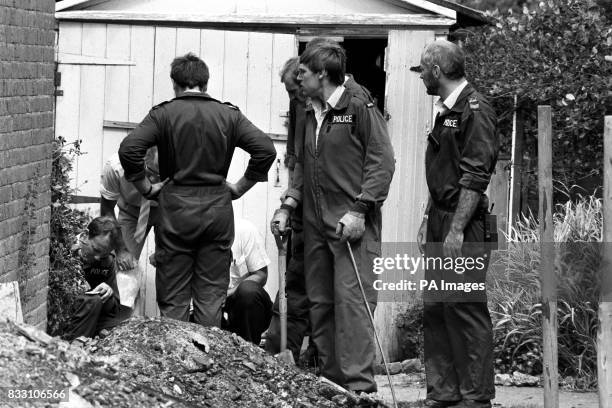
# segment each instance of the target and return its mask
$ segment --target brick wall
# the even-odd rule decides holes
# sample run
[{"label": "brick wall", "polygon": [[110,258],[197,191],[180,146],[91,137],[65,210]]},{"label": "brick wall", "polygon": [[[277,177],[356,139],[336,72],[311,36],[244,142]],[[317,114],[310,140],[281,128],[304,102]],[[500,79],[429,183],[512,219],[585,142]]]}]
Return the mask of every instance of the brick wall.
[{"label": "brick wall", "polygon": [[25,322],[46,328],[46,308],[49,262],[49,241],[51,148],[54,135],[54,29],[55,25],[54,14],[55,2],[51,0],[0,0],[0,283],[15,280],[20,281],[20,291]]}]

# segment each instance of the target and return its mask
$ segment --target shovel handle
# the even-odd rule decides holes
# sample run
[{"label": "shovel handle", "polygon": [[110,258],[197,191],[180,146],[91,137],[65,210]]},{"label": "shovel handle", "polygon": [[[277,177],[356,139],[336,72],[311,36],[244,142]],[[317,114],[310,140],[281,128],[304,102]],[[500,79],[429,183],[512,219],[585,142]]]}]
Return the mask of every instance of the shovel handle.
[{"label": "shovel handle", "polygon": [[275,238],[276,244],[279,251],[279,255],[281,255],[286,256],[287,252],[288,239],[291,232],[291,230],[288,226],[283,232],[279,232],[279,234],[273,234]]}]

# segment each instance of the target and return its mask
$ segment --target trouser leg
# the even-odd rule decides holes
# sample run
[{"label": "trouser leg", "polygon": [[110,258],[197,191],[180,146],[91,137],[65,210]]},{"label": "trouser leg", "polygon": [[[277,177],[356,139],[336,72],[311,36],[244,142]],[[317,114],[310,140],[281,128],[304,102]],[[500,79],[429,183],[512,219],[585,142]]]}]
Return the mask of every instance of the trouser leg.
[{"label": "trouser leg", "polygon": [[311,336],[318,350],[319,364],[323,376],[339,384],[345,382],[336,359],[335,339],[336,331],[335,327],[334,300],[334,264],[333,255],[324,236],[318,230],[305,226],[305,264],[305,275],[306,289],[311,306],[310,312]]},{"label": "trouser leg", "polygon": [[[488,400],[494,398],[493,346],[492,325],[486,301],[481,302],[465,301],[473,298],[472,294],[463,296],[454,292],[445,300],[428,302],[425,295],[423,322],[424,326],[425,362],[428,398],[444,401],[471,400]],[[426,256],[431,257],[443,257],[442,244],[450,227],[453,214],[433,208],[429,216]],[[463,256],[474,258],[485,255],[481,246],[469,243],[482,243],[484,239],[484,232],[481,219],[475,217],[464,230],[464,245],[462,251]],[[487,261],[484,270],[468,271],[464,277],[458,277],[469,282],[483,282],[486,276]],[[426,271],[425,279],[435,279],[440,282],[445,271],[433,269]]]},{"label": "trouser leg", "polygon": [[[373,330],[349,253],[346,243],[337,241],[329,241],[334,257],[334,298],[335,320],[335,350],[340,369],[344,378],[343,386],[351,390],[358,391],[373,392],[377,389],[373,371],[375,356],[375,342]],[[367,234],[363,239],[351,245],[358,271],[371,312],[374,313],[377,302],[377,293],[373,287],[375,276],[373,269],[373,258],[380,255],[380,242],[372,239]]]},{"label": "trouser leg", "polygon": [[[476,296],[477,301],[451,303],[447,304],[445,316],[453,350],[454,362],[459,380],[460,391],[463,399],[472,400],[490,400],[495,397],[493,351],[493,340],[492,323],[485,296]],[[486,280],[489,252],[480,245],[484,240],[484,224],[483,219],[477,216],[469,223],[464,232],[464,244],[462,255],[473,258],[482,257],[486,259],[484,269],[465,272],[469,276],[471,281],[482,282]]]},{"label": "trouser leg", "polygon": [[492,347],[493,341],[491,320],[486,303],[479,302],[471,303],[445,303],[444,314],[453,357],[453,363],[457,373],[460,394],[463,399],[474,400],[491,400],[495,396]]},{"label": "trouser leg", "polygon": [[232,296],[227,299],[225,308],[228,314],[228,330],[237,334],[246,340],[258,345],[261,339],[261,335],[268,326],[270,322],[272,310],[272,302],[269,296],[263,287],[259,284],[249,280],[245,280],[239,284]]},{"label": "trouser leg", "polygon": [[457,401],[461,400],[461,394],[459,388],[459,382],[453,356],[453,351],[446,323],[445,303],[441,302],[424,302],[423,317],[424,339],[424,347],[426,379],[427,398],[442,401]]},{"label": "trouser leg", "polygon": [[231,261],[231,243],[227,242],[210,242],[203,246],[198,250],[196,259],[195,270],[192,280],[192,290],[191,294],[193,301],[194,321],[205,326],[221,326],[222,310],[222,306],[226,298],[229,281],[229,268]]},{"label": "trouser leg", "polygon": [[191,251],[177,252],[169,250],[158,244],[155,257],[157,263],[156,276],[156,291],[157,301],[161,316],[184,321],[188,321],[189,315],[189,308],[191,297],[191,282],[193,271],[194,258]]},{"label": "trouser leg", "polygon": [[81,336],[92,337],[101,329],[112,327],[109,322],[117,317],[118,305],[117,297],[112,296],[103,302],[99,295],[81,295],[79,298],[79,304],[71,320],[69,332],[65,337],[70,340]]}]

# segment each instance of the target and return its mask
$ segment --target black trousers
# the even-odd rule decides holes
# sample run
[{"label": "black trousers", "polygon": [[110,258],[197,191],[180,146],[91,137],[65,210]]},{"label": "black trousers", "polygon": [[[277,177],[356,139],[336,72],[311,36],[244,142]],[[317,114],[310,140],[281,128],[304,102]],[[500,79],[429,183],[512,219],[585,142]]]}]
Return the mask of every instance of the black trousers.
[{"label": "black trousers", "polygon": [[228,320],[224,323],[222,327],[240,336],[244,339],[253,343],[259,345],[262,333],[268,328],[272,315],[272,302],[269,296],[263,287],[258,283],[248,280],[244,280],[237,287],[233,295],[227,298],[225,306],[223,310],[228,313]]},{"label": "black trousers", "polygon": [[[424,346],[427,392],[427,398],[442,401],[454,401],[467,400],[486,401],[495,398],[494,378],[492,324],[486,301],[463,301],[459,298],[453,297],[443,301],[428,301],[424,293]],[[442,243],[446,237],[454,214],[437,208],[432,208],[429,214],[426,251],[426,257],[442,257]],[[464,245],[461,255],[473,257],[488,255],[487,249],[484,243],[484,221],[477,214],[468,224],[464,232]],[[425,279],[431,279],[438,271],[426,270]],[[483,280],[484,276],[476,277],[472,276],[472,281]],[[487,275],[485,267],[482,275]],[[477,245],[468,243],[483,243]]]},{"label": "black trousers", "polygon": [[66,339],[71,340],[81,336],[90,337],[94,337],[101,329],[108,329],[113,327],[120,323],[119,310],[119,298],[115,296],[108,297],[104,302],[98,294],[88,295],[85,294],[80,296],[78,305],[69,325],[69,330],[65,337]]},{"label": "black trousers", "polygon": [[207,326],[220,326],[222,316],[221,309],[225,299],[229,283],[229,275],[228,271],[231,260],[231,247],[234,236],[234,224],[230,190],[225,185],[213,186],[180,186],[170,183],[163,188],[159,198],[159,224],[156,233],[156,290],[157,300],[161,315],[179,320],[188,321],[190,304],[193,298],[194,316],[195,322]]},{"label": "black trousers", "polygon": [[[303,230],[295,228],[295,223],[292,219],[293,232],[291,238],[291,257],[287,265],[286,276],[287,318],[287,348],[291,351],[296,362],[299,360],[302,343],[305,336],[309,330],[310,325],[309,314],[309,302],[306,292],[304,272],[304,251]],[[266,341],[266,350],[271,353],[276,354],[280,352],[280,321],[279,298],[278,292],[273,307],[273,316],[268,331]]]}]

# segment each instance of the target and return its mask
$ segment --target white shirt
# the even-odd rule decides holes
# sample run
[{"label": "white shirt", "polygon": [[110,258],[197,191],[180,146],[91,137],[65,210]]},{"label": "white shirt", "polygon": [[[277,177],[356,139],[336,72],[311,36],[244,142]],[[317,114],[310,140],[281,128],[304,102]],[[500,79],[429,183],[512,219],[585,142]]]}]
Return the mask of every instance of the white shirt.
[{"label": "white shirt", "polygon": [[468,83],[466,79],[458,86],[452,91],[444,101],[440,98],[435,102],[435,110],[436,110],[435,114],[442,114],[449,110],[453,108],[459,96]]},{"label": "white shirt", "polygon": [[235,218],[235,237],[231,249],[233,258],[230,267],[230,280],[229,289],[235,288],[250,272],[254,272],[270,264],[270,260],[265,250],[264,242],[255,225],[251,221]]},{"label": "white shirt", "polygon": [[342,95],[345,89],[344,85],[339,85],[330,96],[326,102],[324,107],[317,101],[313,100],[312,104],[315,116],[317,123],[316,134],[316,140],[317,144],[320,130],[324,119],[329,110],[335,107]]},{"label": "white shirt", "polygon": [[[126,210],[126,204],[135,207],[139,208],[143,198],[134,185],[125,179],[124,172],[119,159],[118,152],[109,158],[105,164],[101,175],[100,192],[101,196],[107,200],[114,201],[118,201],[118,205],[121,210]],[[138,216],[138,212],[130,215]]]}]

